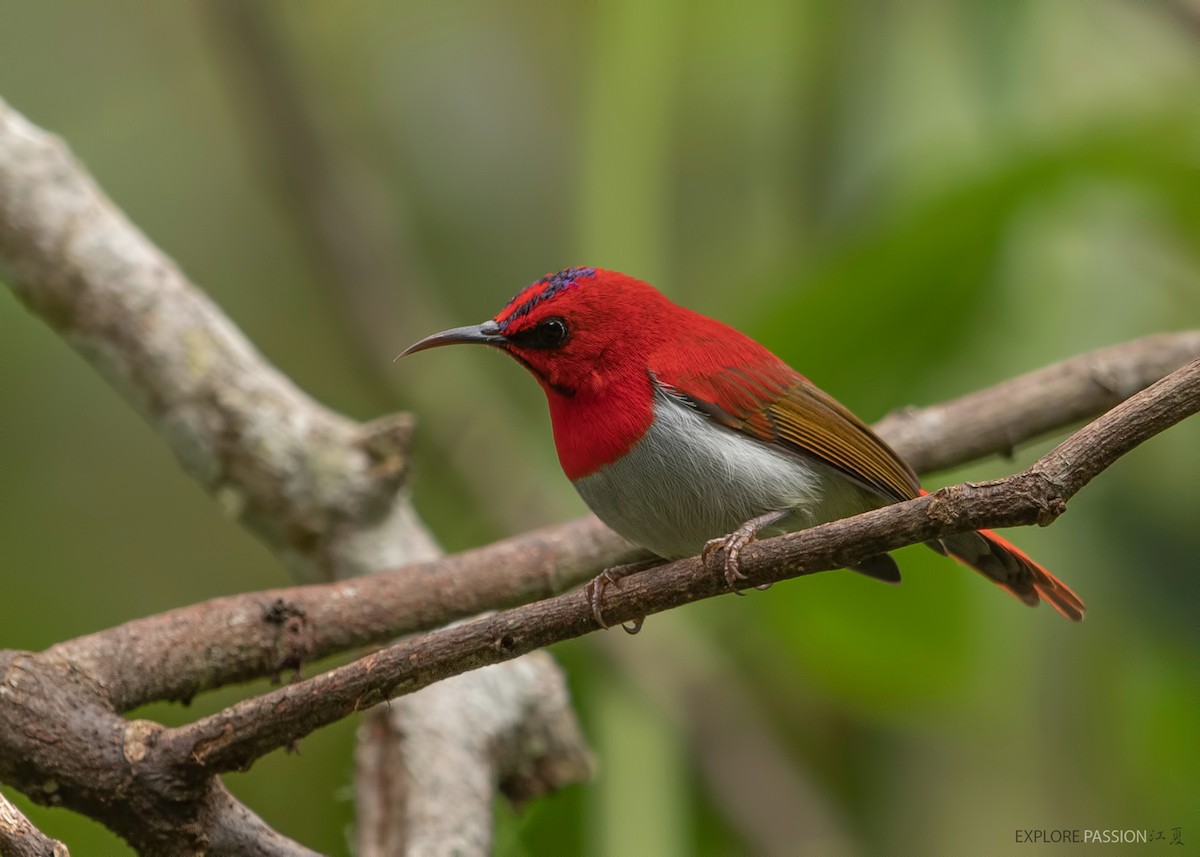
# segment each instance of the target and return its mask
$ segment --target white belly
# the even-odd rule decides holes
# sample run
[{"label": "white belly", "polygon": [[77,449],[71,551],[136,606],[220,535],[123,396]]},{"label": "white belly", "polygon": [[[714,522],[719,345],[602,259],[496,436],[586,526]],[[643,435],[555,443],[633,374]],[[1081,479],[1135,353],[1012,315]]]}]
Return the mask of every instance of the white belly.
[{"label": "white belly", "polygon": [[662,390],[655,397],[655,420],[640,441],[622,459],[573,483],[585,502],[607,525],[628,539],[667,559],[698,554],[707,540],[728,534],[742,523],[773,510],[793,509],[795,513],[765,532],[778,534],[847,516],[879,504],[861,488],[825,465],[754,440],[717,424]]}]

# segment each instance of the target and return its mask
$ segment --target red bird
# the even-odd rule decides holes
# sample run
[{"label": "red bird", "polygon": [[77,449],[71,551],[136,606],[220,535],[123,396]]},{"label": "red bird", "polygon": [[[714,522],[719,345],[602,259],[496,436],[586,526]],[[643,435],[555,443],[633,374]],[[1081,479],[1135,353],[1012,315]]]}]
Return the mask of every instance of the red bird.
[{"label": "red bird", "polygon": [[[724,324],[673,303],[648,284],[625,275],[596,268],[573,267],[542,278],[518,293],[494,318],[479,325],[447,330],[418,341],[399,356],[451,343],[483,343],[503,350],[532,372],[547,396],[560,465],[591,510],[613,530],[666,560],[722,549],[726,580],[732,588],[743,575],[738,568],[738,552],[758,534],[790,532],[918,496],[922,491],[913,470],[862,421],[760,344]],[[1069,620],[1081,620],[1085,606],[1069,588],[1001,536],[987,530],[950,536],[930,545],[974,568],[1032,607],[1044,599]],[[895,562],[886,554],[860,564],[855,570],[891,582],[901,579]]]}]

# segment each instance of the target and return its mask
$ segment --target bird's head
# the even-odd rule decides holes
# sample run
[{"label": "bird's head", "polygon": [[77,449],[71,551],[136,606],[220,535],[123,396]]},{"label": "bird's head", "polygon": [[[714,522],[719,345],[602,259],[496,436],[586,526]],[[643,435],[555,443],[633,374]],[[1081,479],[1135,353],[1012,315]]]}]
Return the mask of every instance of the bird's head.
[{"label": "bird's head", "polygon": [[529,285],[512,298],[497,315],[481,324],[447,330],[422,339],[402,352],[400,357],[437,346],[467,343],[486,344],[504,351],[528,368],[550,395],[572,397],[581,390],[599,390],[632,372],[645,372],[645,357],[669,332],[668,316],[676,307],[650,285],[620,273],[594,268],[574,267],[547,276]]}]

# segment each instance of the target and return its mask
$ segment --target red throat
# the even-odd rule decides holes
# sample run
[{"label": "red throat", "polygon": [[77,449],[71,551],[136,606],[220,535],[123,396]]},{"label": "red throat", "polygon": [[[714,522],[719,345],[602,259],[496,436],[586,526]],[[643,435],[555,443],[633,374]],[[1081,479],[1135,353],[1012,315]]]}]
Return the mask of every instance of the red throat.
[{"label": "red throat", "polygon": [[556,446],[561,466],[568,479],[574,481],[590,474],[624,456],[642,437],[653,421],[653,392],[649,376],[645,371],[625,373],[606,378],[598,389],[584,389],[568,397],[543,384],[547,396]]}]

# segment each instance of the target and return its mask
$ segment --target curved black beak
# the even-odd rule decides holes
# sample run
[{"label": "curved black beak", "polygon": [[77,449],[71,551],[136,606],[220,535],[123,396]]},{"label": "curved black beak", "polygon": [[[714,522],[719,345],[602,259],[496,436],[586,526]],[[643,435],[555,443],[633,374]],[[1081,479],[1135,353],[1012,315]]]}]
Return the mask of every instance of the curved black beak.
[{"label": "curved black beak", "polygon": [[433,334],[422,339],[407,348],[396,357],[393,362],[411,354],[431,348],[445,345],[470,343],[498,345],[507,342],[495,321],[489,320],[481,324],[456,328]]}]

